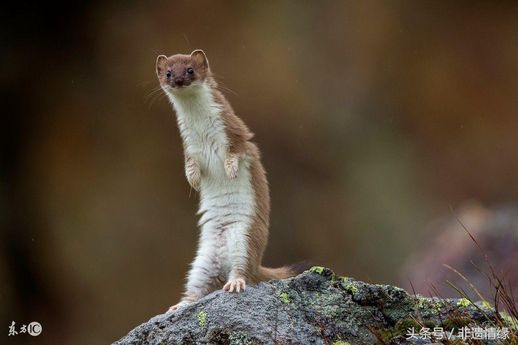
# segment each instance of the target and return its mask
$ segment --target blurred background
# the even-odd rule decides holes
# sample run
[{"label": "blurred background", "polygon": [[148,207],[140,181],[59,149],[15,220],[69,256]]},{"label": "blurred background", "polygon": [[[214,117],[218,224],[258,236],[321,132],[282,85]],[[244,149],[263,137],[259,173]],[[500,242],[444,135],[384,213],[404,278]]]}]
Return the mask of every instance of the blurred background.
[{"label": "blurred background", "polygon": [[[229,102],[255,133],[270,181],[272,201],[271,233],[264,263],[273,267],[306,259],[345,275],[376,283],[398,284],[410,290],[410,280],[420,293],[429,294],[432,284],[445,296],[459,295],[445,284],[448,265],[479,278],[469,260],[480,260],[480,255],[456,218],[477,233],[484,251],[497,254],[495,268],[516,282],[518,224],[515,205],[518,200],[518,20],[518,2],[352,1],[190,1],[123,2],[106,0],[51,8],[44,2],[34,6],[25,2],[1,6],[2,40],[0,71],[2,98],[0,201],[0,342],[46,344],[100,344],[113,342],[137,325],[177,302],[197,242],[197,196],[190,192],[184,177],[182,149],[173,111],[156,87],[155,60],[158,54],[188,53],[197,48],[205,49],[218,80],[231,91],[226,92]],[[44,332],[37,339],[26,335],[7,338],[8,327],[14,320],[18,326],[39,320]],[[485,279],[476,283],[489,294]]]}]

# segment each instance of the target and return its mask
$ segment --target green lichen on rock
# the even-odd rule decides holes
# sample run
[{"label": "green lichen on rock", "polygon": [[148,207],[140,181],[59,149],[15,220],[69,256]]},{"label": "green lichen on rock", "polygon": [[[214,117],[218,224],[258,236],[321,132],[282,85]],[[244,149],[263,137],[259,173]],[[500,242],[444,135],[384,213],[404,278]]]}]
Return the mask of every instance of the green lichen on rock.
[{"label": "green lichen on rock", "polygon": [[515,331],[518,332],[518,319],[517,319],[505,312],[501,312],[500,315],[506,325]]},{"label": "green lichen on rock", "polygon": [[493,308],[489,302],[484,300],[484,301],[481,302],[481,306],[486,309],[493,309]]},{"label": "green lichen on rock", "polygon": [[340,339],[338,340],[333,341],[332,345],[349,345],[351,344],[346,341]]},{"label": "green lichen on rock", "polygon": [[334,272],[330,269],[325,267],[319,266],[314,266],[309,269],[309,272],[313,273],[326,277],[330,278],[331,281],[335,281],[337,277],[336,276]]},{"label": "green lichen on rock", "polygon": [[413,297],[414,299],[414,312],[419,314],[421,317],[434,319],[435,320],[439,317],[452,306],[450,301],[444,299],[434,298],[426,298],[418,295]]},{"label": "green lichen on rock", "polygon": [[257,340],[245,333],[241,332],[234,332],[229,336],[228,341],[229,339],[229,345],[260,345],[261,343],[257,341]]},{"label": "green lichen on rock", "polygon": [[464,298],[460,298],[457,303],[457,306],[462,307],[467,307],[472,304],[468,299]]},{"label": "green lichen on rock", "polygon": [[341,283],[342,287],[348,292],[353,295],[357,294],[358,292],[358,287],[353,284],[353,280],[351,278],[343,277],[342,276]]},{"label": "green lichen on rock", "polygon": [[441,300],[437,300],[439,301],[435,301],[431,307],[431,310],[436,314],[440,314],[441,310],[443,310],[445,307],[445,303]]},{"label": "green lichen on rock", "polygon": [[417,296],[416,299],[416,308],[419,309],[424,309],[426,306],[427,300],[424,298],[420,296]]},{"label": "green lichen on rock", "polygon": [[314,266],[310,268],[309,271],[314,273],[321,274],[326,270],[326,268],[321,266]]},{"label": "green lichen on rock", "polygon": [[197,314],[198,325],[201,327],[204,327],[207,323],[207,312],[203,310]]},{"label": "green lichen on rock", "polygon": [[282,303],[287,304],[289,304],[291,302],[289,296],[290,295],[286,292],[284,292],[279,295],[279,296],[282,302]]}]

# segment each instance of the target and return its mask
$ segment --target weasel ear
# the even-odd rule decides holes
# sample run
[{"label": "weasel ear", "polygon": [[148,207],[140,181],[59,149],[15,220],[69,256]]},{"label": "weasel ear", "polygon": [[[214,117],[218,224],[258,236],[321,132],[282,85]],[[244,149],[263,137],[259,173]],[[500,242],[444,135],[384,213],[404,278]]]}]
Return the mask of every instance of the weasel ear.
[{"label": "weasel ear", "polygon": [[209,68],[209,63],[207,58],[203,50],[199,49],[195,50],[191,53],[191,56],[197,64],[204,66],[205,68]]},{"label": "weasel ear", "polygon": [[160,75],[166,67],[167,61],[167,57],[164,55],[160,55],[157,57],[156,64],[156,72],[159,77]]}]

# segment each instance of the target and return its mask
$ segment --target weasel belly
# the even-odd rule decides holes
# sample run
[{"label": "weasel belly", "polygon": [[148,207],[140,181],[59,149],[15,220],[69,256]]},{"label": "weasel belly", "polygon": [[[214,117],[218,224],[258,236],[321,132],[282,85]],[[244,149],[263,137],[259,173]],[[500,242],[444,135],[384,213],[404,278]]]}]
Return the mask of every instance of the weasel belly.
[{"label": "weasel belly", "polygon": [[[220,274],[226,276],[230,269],[230,257],[240,257],[245,261],[247,257],[248,245],[246,241],[255,213],[255,201],[254,192],[250,180],[249,167],[244,164],[240,164],[237,178],[231,181],[223,171],[223,175],[211,174],[202,177],[200,196],[200,204],[199,213],[201,217],[199,222],[203,236],[212,237],[216,240],[215,246],[220,268]],[[242,263],[246,266],[247,262]]]}]

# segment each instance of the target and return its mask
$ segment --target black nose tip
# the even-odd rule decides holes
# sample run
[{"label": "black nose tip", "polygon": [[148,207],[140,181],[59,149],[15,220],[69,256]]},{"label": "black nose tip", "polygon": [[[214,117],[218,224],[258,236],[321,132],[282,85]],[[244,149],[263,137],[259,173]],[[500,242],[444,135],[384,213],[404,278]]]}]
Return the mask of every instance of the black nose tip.
[{"label": "black nose tip", "polygon": [[176,86],[183,86],[184,84],[184,80],[180,78],[176,79],[175,78],[174,82]]}]

